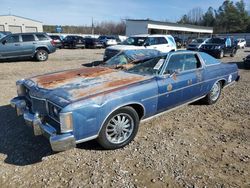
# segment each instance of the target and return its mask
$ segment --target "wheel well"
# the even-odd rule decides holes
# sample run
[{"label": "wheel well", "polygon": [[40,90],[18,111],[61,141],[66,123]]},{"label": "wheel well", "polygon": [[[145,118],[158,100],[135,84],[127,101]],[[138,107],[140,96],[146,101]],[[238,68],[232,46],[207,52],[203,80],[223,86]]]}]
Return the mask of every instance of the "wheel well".
[{"label": "wheel well", "polygon": [[142,105],[138,104],[129,104],[131,105],[126,105],[132,107],[137,113],[139,117],[140,121],[144,115],[144,107]]},{"label": "wheel well", "polygon": [[45,47],[38,47],[36,50],[36,51],[41,50],[45,50],[48,54],[49,52],[49,50]]},{"label": "wheel well", "polygon": [[225,86],[226,82],[225,80],[219,80],[219,81],[221,84],[222,88]]}]

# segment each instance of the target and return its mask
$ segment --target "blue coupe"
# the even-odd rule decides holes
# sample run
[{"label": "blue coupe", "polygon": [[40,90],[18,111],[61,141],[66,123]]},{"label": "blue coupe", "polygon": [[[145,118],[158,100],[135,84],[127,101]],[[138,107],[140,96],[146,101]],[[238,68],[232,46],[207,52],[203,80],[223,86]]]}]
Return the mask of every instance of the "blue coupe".
[{"label": "blue coupe", "polygon": [[127,70],[118,70],[103,66],[91,67],[87,67],[48,74],[17,81],[17,90],[18,96],[11,100],[11,104],[16,110],[18,115],[22,115],[28,125],[32,126],[35,135],[44,135],[49,139],[51,146],[54,151],[63,151],[74,147],[79,143],[85,142],[89,140],[96,139],[105,149],[113,149],[120,148],[128,144],[133,140],[137,133],[140,121],[144,120],[179,106],[193,102],[201,99],[208,104],[213,104],[219,99],[222,88],[231,84],[239,80],[238,67],[234,64],[225,64],[220,62],[206,53],[187,51],[176,51],[164,55],[160,55],[142,63],[139,63]]}]

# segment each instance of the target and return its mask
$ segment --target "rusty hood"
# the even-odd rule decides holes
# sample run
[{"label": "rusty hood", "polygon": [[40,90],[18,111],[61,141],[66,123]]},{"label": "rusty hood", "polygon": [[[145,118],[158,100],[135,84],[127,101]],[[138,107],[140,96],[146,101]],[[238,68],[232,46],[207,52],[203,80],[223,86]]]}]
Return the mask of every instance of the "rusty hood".
[{"label": "rusty hood", "polygon": [[48,95],[55,95],[63,98],[69,101],[75,101],[83,98],[87,98],[93,96],[100,95],[119,90],[132,84],[134,84],[149,78],[146,76],[128,73],[129,72],[120,71],[112,69],[105,67],[85,67],[82,68],[53,73],[30,78],[34,82],[35,82],[37,87],[42,89],[48,90]]}]

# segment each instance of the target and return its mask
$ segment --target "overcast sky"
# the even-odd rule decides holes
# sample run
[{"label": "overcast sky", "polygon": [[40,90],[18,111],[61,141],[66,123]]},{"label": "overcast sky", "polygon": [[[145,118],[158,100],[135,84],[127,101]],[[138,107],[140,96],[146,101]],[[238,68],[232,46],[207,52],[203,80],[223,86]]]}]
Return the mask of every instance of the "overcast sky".
[{"label": "overcast sky", "polygon": [[[0,7],[0,15],[5,15],[11,13],[11,14],[25,17],[41,21],[45,24],[66,25],[91,25],[91,19],[93,16],[94,22],[107,21],[118,21],[121,19],[129,18],[134,19],[144,19],[148,18],[161,21],[166,20],[166,19],[173,22],[177,21],[183,15],[193,8],[200,7],[205,11],[211,6],[217,9],[223,2],[223,0],[121,0],[50,0],[1,0]],[[245,0],[248,5],[250,0]]]}]

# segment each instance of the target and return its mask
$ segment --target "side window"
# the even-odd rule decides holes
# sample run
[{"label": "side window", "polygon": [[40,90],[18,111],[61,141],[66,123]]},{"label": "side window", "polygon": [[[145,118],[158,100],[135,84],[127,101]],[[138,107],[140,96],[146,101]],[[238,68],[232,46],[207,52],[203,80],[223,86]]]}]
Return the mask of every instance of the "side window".
[{"label": "side window", "polygon": [[164,74],[170,74],[176,71],[179,72],[183,71],[183,67],[185,59],[183,54],[174,54],[176,55],[172,55],[169,60],[167,66],[166,70],[165,70]]},{"label": "side window", "polygon": [[36,36],[39,40],[40,41],[44,41],[49,39],[45,36],[46,35],[41,34],[36,34]]},{"label": "side window", "polygon": [[156,45],[157,43],[156,39],[158,39],[154,37],[151,37],[147,38],[148,39],[144,42],[147,44],[152,45]]},{"label": "side window", "polygon": [[162,37],[158,37],[157,39],[157,43],[160,44],[168,44],[168,40],[167,42],[166,38]]},{"label": "side window", "polygon": [[176,71],[177,72],[181,72],[189,70],[193,70],[201,67],[201,64],[197,55],[193,54],[174,54],[176,55],[172,55],[169,60],[168,63],[167,67],[164,73],[165,74],[170,74]]},{"label": "side window", "polygon": [[24,43],[25,42],[35,41],[35,39],[33,35],[22,35],[22,39]]},{"label": "side window", "polygon": [[13,35],[15,36],[9,36],[11,37],[7,38],[6,43],[15,43],[19,42],[19,36],[17,35]]},{"label": "side window", "polygon": [[192,54],[186,54],[185,57],[185,61],[183,67],[183,71],[196,69],[201,67],[201,64],[198,57],[196,56],[198,55]]}]

